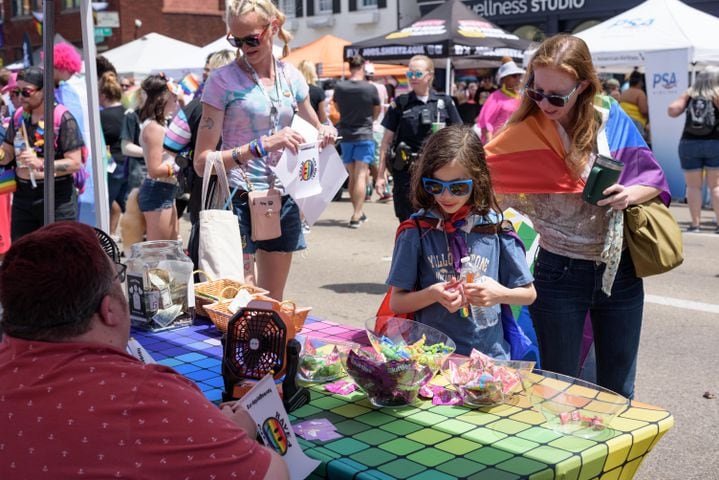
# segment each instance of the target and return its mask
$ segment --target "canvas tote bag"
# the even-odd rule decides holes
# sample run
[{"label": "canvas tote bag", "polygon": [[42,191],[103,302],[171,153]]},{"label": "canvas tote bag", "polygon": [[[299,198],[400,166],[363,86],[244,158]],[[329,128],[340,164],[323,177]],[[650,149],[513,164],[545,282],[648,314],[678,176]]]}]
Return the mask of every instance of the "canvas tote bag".
[{"label": "canvas tote bag", "polygon": [[[244,282],[242,242],[237,216],[231,210],[231,198],[226,171],[219,152],[209,152],[204,171],[202,189],[202,209],[199,213],[199,238],[198,267],[214,279],[231,279]],[[208,190],[213,168],[217,177],[217,184],[213,198],[208,198]]]}]

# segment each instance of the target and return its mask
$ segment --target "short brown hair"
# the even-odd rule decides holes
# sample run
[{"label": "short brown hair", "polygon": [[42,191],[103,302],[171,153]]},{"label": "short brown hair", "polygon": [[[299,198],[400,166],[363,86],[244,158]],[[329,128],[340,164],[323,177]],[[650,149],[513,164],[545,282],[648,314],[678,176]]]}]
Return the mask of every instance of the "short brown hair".
[{"label": "short brown hair", "polygon": [[2,328],[6,334],[19,338],[53,341],[74,337],[89,331],[90,320],[104,298],[111,290],[116,274],[107,255],[102,248],[93,228],[77,222],[61,221],[43,227],[13,242],[0,267],[0,301],[3,307]]}]

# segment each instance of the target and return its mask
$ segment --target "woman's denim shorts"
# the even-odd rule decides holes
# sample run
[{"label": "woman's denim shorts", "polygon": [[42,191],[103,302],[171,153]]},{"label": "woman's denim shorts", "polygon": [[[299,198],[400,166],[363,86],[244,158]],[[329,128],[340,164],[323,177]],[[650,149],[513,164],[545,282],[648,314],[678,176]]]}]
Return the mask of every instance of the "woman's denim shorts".
[{"label": "woman's denim shorts", "polygon": [[242,242],[243,253],[254,254],[258,249],[268,252],[282,252],[289,253],[305,249],[306,244],[302,229],[299,207],[289,195],[282,196],[282,205],[280,217],[282,235],[278,238],[256,242],[251,240],[251,220],[247,192],[238,190],[233,198],[233,205],[234,213],[238,216]]},{"label": "woman's denim shorts", "polygon": [[682,169],[688,171],[700,171],[704,169],[715,169],[719,168],[719,140],[711,139],[682,139],[679,144],[679,156]]},{"label": "woman's denim shorts", "polygon": [[175,200],[175,196],[177,188],[176,184],[146,178],[140,188],[138,196],[139,209],[143,212],[159,211],[173,207]]}]

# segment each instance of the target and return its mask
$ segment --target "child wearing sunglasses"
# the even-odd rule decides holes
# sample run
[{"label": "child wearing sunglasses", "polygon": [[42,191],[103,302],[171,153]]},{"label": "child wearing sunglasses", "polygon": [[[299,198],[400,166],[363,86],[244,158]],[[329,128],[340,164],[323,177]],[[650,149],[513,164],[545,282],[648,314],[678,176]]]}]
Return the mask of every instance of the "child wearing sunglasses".
[{"label": "child wearing sunglasses", "polygon": [[[578,376],[585,320],[589,312],[596,347],[597,381],[600,385],[628,397],[632,397],[643,311],[643,283],[637,276],[628,250],[623,249],[623,211],[630,205],[640,204],[658,196],[667,204],[670,197],[664,173],[631,120],[613,98],[600,95],[601,87],[587,44],[576,36],[558,35],[546,40],[539,46],[528,66],[524,97],[504,129],[486,146],[487,160],[502,208],[514,207],[529,217],[540,236],[540,247],[534,271],[538,299],[529,309],[538,340],[541,364],[544,369],[572,376]],[[624,168],[618,182],[602,191],[604,198],[595,205],[584,201],[581,194],[597,151],[623,162]]]},{"label": "child wearing sunglasses", "polygon": [[[451,337],[457,345],[457,353],[467,355],[474,348],[495,358],[508,359],[510,352],[500,319],[500,304],[528,305],[536,298],[531,276],[522,244],[511,229],[511,224],[502,221],[494,196],[481,142],[470,127],[454,125],[440,130],[429,138],[412,172],[411,185],[411,199],[418,211],[399,227],[394,249],[392,264],[387,282],[392,288],[389,307],[397,314],[414,313],[414,319],[438,329]],[[468,305],[491,307],[497,319],[483,324],[468,313]],[[474,281],[460,281],[461,260],[467,257],[477,275]]]}]

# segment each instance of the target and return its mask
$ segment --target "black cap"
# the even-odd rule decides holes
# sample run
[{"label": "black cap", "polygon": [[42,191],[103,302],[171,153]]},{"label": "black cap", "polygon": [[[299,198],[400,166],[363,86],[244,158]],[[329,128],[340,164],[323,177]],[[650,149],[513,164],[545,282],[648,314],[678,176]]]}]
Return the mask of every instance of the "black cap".
[{"label": "black cap", "polygon": [[32,66],[23,70],[18,74],[17,79],[18,81],[22,80],[35,86],[39,89],[42,89],[44,85],[44,70],[39,67]]}]

